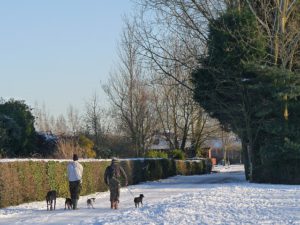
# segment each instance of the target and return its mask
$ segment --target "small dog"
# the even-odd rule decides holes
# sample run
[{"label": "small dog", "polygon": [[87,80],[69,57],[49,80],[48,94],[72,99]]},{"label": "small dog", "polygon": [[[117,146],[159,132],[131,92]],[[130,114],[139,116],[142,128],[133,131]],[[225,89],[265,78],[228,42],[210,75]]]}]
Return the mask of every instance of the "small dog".
[{"label": "small dog", "polygon": [[71,209],[73,208],[73,203],[71,198],[66,198],[65,203],[65,211],[66,209],[66,208]]},{"label": "small dog", "polygon": [[49,210],[49,206],[50,206],[50,210],[53,210],[54,209],[55,211],[56,201],[57,194],[55,190],[52,190],[48,192],[46,196],[47,210],[47,211]]},{"label": "small dog", "polygon": [[143,204],[142,199],[143,201],[144,195],[142,194],[141,193],[139,197],[135,197],[134,200],[135,206],[136,208],[139,207],[139,203],[141,203],[142,206]]},{"label": "small dog", "polygon": [[92,207],[94,210],[93,203],[95,203],[95,198],[89,198],[91,199],[87,199],[87,206],[88,208]]}]

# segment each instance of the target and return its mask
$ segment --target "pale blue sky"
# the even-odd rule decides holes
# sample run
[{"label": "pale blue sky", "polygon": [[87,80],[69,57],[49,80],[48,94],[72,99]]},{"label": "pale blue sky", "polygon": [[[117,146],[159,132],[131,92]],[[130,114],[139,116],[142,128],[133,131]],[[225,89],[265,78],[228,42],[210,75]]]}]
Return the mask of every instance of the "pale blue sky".
[{"label": "pale blue sky", "polygon": [[33,108],[35,101],[41,105],[44,103],[51,115],[65,114],[69,104],[82,111],[85,103],[96,91],[104,101],[105,97],[101,88],[101,84],[106,83],[109,72],[113,66],[113,62],[117,60],[116,46],[123,26],[122,15],[131,13],[133,9],[133,3],[127,0],[19,0],[2,0],[0,4],[0,97],[6,99],[12,98],[24,101]]}]

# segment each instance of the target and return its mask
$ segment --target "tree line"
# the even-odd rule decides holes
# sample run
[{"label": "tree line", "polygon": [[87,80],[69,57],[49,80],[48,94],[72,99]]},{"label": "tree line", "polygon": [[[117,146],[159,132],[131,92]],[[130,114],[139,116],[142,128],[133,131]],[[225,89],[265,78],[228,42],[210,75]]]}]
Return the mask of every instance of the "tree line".
[{"label": "tree line", "polygon": [[[162,154],[158,152],[149,151],[151,146],[155,141],[154,139],[157,135],[164,136],[169,144],[169,149],[174,151],[169,151],[169,156],[177,157],[181,157],[207,156],[207,152],[202,149],[204,142],[212,138],[221,137],[221,131],[218,122],[213,120],[209,119],[208,115],[198,115],[194,112],[196,117],[201,118],[193,124],[194,116],[188,122],[180,120],[181,106],[177,105],[172,106],[172,110],[167,109],[170,107],[164,99],[159,103],[156,96],[148,93],[147,98],[153,97],[151,101],[144,102],[145,106],[153,106],[151,116],[142,111],[138,112],[136,108],[131,108],[136,114],[129,119],[121,117],[129,113],[116,108],[112,105],[110,109],[105,109],[101,106],[97,95],[92,96],[86,103],[85,111],[81,113],[71,105],[68,107],[66,116],[62,115],[55,117],[48,112],[44,104],[42,107],[37,104],[32,108],[26,104],[24,100],[17,100],[11,99],[6,101],[1,98],[0,107],[0,132],[1,136],[0,145],[0,157],[26,157],[49,158],[70,158],[74,152],[85,158],[107,158],[112,156],[127,157],[157,157]],[[141,128],[134,125],[140,123],[144,123],[144,121],[149,121],[148,129],[143,130],[137,130]],[[188,135],[184,136],[183,130],[180,126],[183,121],[189,124],[187,130]],[[191,141],[191,137],[197,137],[191,148],[187,148],[187,141]],[[143,103],[144,99],[140,102],[135,99],[133,104],[140,105]],[[222,137],[229,137],[230,134],[224,135],[222,131]],[[231,143],[226,143],[227,146],[231,146]],[[164,108],[161,104],[167,104]],[[166,153],[163,157],[169,157]],[[135,120],[140,117],[140,121]],[[132,130],[127,128],[131,126]],[[141,135],[145,135],[143,139]],[[170,117],[174,119],[167,119]]]}]

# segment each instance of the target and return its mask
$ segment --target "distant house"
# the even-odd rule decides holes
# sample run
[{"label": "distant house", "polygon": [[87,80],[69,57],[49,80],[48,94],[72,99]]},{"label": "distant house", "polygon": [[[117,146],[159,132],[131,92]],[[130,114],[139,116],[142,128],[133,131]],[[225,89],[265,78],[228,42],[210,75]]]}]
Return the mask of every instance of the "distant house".
[{"label": "distant house", "polygon": [[[206,140],[202,143],[201,148],[203,150],[202,157],[212,158],[213,163],[218,164],[223,163],[224,158],[225,154],[222,140],[219,138],[214,138]],[[241,141],[233,135],[227,139],[228,144],[226,146],[226,161],[230,163],[241,163],[242,159],[241,158]],[[148,150],[155,150],[167,152],[173,150],[174,150],[168,141],[167,137],[171,138],[172,141],[174,138],[172,133],[165,134],[161,133],[157,133],[151,137],[151,141],[152,140]],[[187,139],[185,146],[185,150],[186,156],[190,158],[195,157],[196,153],[194,148],[193,148],[191,140]],[[178,140],[180,146],[182,140]]]},{"label": "distant house", "polygon": [[233,136],[229,141],[231,143],[226,146],[226,154],[225,152],[225,148],[223,147],[222,140],[220,139],[211,140],[211,146],[208,152],[208,157],[212,159],[213,159],[212,162],[218,164],[224,164],[224,157],[226,157],[226,163],[234,164],[243,162],[242,161],[241,154],[241,143],[239,139]]},{"label": "distant house", "polygon": [[[166,135],[160,133],[156,133],[158,134],[153,135],[151,144],[148,149],[150,150],[154,150],[167,151],[174,150],[170,144],[170,143],[167,138],[168,136],[168,134],[172,141],[175,138],[171,136],[174,134],[169,133]],[[187,140],[185,145],[185,149],[187,149],[191,147],[191,141],[189,140]],[[181,140],[178,140],[179,146],[181,145]]]}]

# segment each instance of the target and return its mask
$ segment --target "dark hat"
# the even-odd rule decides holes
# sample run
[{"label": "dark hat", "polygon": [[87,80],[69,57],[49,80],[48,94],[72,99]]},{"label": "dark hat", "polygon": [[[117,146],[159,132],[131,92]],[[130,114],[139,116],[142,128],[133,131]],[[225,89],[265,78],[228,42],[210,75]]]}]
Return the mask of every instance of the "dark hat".
[{"label": "dark hat", "polygon": [[112,158],[112,163],[118,163],[120,161],[115,157]]},{"label": "dark hat", "polygon": [[76,161],[78,160],[78,158],[77,154],[73,154],[73,160]]}]

